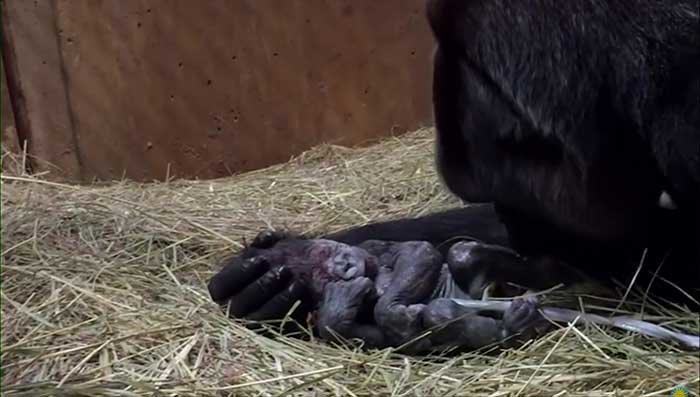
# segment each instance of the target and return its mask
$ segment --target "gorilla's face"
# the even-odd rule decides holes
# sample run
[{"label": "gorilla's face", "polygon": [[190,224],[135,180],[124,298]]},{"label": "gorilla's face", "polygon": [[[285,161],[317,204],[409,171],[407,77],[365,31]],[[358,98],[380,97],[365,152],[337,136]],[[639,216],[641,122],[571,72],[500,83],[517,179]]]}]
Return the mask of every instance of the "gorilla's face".
[{"label": "gorilla's face", "polygon": [[327,283],[334,281],[349,280],[364,277],[375,279],[378,269],[378,260],[364,249],[330,240],[320,239],[288,239],[279,242],[267,249],[256,250],[256,255],[264,257],[266,261],[272,265],[279,264],[284,264],[308,284],[314,294],[321,295]]},{"label": "gorilla's face", "polygon": [[310,240],[310,245],[307,251],[307,257],[312,265],[321,268],[324,273],[329,275],[333,278],[348,280],[361,277],[375,278],[377,267],[376,259],[363,249],[334,241],[321,239],[316,240]]}]

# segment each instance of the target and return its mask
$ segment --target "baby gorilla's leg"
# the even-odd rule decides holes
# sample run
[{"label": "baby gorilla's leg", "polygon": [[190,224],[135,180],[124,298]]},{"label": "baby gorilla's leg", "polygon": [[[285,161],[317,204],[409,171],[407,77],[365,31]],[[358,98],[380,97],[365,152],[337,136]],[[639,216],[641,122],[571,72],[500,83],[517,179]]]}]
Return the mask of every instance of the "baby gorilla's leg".
[{"label": "baby gorilla's leg", "polygon": [[432,331],[429,339],[434,348],[451,348],[471,350],[482,348],[491,345],[499,344],[510,338],[520,335],[534,336],[534,331],[542,319],[537,309],[537,301],[528,299],[515,299],[508,310],[504,314],[502,320],[480,315],[473,309],[466,308],[449,299],[442,298],[431,301],[423,312],[423,321],[425,326]]},{"label": "baby gorilla's leg", "polygon": [[367,307],[375,297],[373,294],[374,290],[373,282],[369,278],[362,277],[351,280],[332,282],[326,285],[317,315],[317,324],[321,338],[331,341],[342,342],[353,339],[360,339],[366,348],[380,348],[385,346],[384,336],[377,326],[372,324],[362,324],[357,321],[358,314],[362,309]]},{"label": "baby gorilla's leg", "polygon": [[[425,307],[424,303],[436,289],[441,269],[442,257],[438,251],[429,243],[421,242],[398,243],[394,248],[395,252],[392,261],[391,281],[378,301],[374,310],[374,316],[377,323],[384,332],[389,343],[393,346],[399,346],[410,342],[424,332],[424,327],[421,320],[421,312]],[[407,350],[422,350],[421,344],[426,340],[413,342]]]},{"label": "baby gorilla's leg", "polygon": [[504,296],[515,296],[524,292],[518,286],[531,289],[541,290],[553,287],[561,283],[567,285],[584,282],[589,279],[580,272],[560,262],[548,257],[532,258],[524,258],[508,248],[475,242],[460,242],[453,245],[450,249],[447,257],[450,273],[457,285],[474,299],[481,299],[488,285],[495,285]]}]

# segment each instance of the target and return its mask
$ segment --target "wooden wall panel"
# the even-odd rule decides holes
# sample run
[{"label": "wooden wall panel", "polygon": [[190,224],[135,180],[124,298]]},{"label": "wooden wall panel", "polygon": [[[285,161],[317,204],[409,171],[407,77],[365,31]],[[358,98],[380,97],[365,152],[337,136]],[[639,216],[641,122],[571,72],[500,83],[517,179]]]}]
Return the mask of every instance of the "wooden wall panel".
[{"label": "wooden wall panel", "polygon": [[[354,145],[388,134],[413,129],[430,122],[430,61],[433,41],[423,14],[423,0],[92,0],[48,0],[38,2],[49,6],[34,6],[36,15],[27,15],[29,0],[4,0],[14,12],[9,14],[13,31],[29,32],[40,46],[30,51],[26,48],[30,39],[13,35],[21,88],[25,96],[33,149],[40,155],[56,160],[57,150],[47,153],[44,147],[75,142],[72,162],[62,161],[71,170],[77,165],[81,172],[68,174],[85,180],[127,177],[140,180],[162,179],[168,174],[183,177],[214,178],[283,161],[320,142]],[[53,18],[53,33],[45,26]],[[53,44],[43,36],[55,34]]]},{"label": "wooden wall panel", "polygon": [[70,103],[66,97],[66,77],[57,36],[55,6],[55,0],[2,0],[3,53],[10,92],[13,96],[13,101],[16,126],[21,140],[26,139],[28,143],[28,152],[34,157],[43,161],[32,164],[34,171],[52,170],[53,176],[81,181],[82,177],[77,143],[75,139]]},{"label": "wooden wall panel", "polygon": [[1,141],[4,148],[13,153],[18,154],[22,152],[15,123],[14,114],[10,100],[9,91],[7,85],[7,80],[5,74],[4,67],[0,61],[0,117]]}]

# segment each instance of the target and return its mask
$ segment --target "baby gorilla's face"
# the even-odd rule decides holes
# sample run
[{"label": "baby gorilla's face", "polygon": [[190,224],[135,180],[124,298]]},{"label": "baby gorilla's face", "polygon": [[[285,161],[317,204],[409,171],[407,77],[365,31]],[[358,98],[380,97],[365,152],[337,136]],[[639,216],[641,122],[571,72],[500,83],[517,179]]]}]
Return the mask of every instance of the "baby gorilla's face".
[{"label": "baby gorilla's face", "polygon": [[374,279],[377,273],[377,259],[361,248],[329,240],[317,239],[308,241],[308,246],[305,253],[306,258],[312,269],[311,286],[315,294],[322,295],[327,284],[334,281],[350,280],[364,277]]},{"label": "baby gorilla's face", "polygon": [[373,279],[376,274],[376,259],[366,251],[360,248],[329,240],[317,239],[315,240],[309,240],[310,244],[307,253],[309,261],[322,269],[323,272],[335,280],[349,280],[361,277],[368,277]]},{"label": "baby gorilla's face", "polygon": [[344,280],[350,280],[362,277],[374,279],[377,273],[378,261],[364,249],[325,239],[289,239],[280,241],[270,248],[260,250],[256,253],[265,257],[270,264],[285,263],[294,273],[307,282],[312,291],[318,296],[322,295],[326,285],[330,282]]}]

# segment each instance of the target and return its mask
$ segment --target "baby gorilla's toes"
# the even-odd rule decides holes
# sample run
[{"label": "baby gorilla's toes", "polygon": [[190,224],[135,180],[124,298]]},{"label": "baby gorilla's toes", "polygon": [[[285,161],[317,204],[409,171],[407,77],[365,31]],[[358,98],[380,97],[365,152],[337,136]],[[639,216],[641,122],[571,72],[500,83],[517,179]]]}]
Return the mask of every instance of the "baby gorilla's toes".
[{"label": "baby gorilla's toes", "polygon": [[537,309],[539,308],[537,299],[533,297],[518,298],[513,300],[509,308],[504,312],[503,317],[504,326],[508,336],[527,333],[534,330],[538,324],[543,318]]}]

